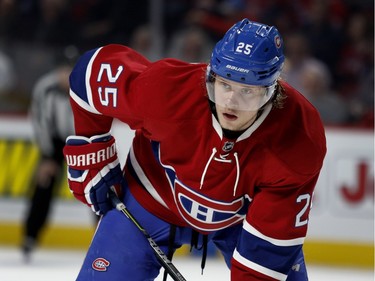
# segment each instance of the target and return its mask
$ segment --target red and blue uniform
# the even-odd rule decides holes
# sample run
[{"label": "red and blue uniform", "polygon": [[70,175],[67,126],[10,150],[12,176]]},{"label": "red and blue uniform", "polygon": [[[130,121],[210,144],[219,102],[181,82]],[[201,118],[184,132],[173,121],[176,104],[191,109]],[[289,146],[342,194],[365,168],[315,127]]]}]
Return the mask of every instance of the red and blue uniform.
[{"label": "red and blue uniform", "polygon": [[[117,45],[110,45],[87,52],[80,60],[70,76],[71,100],[77,135],[89,137],[109,132],[114,118],[126,123],[136,132],[124,169],[125,187],[123,200],[133,214],[161,247],[167,251],[170,224],[178,227],[174,244],[175,248],[189,242],[187,238],[193,230],[205,235],[220,249],[231,271],[231,279],[235,281],[252,280],[307,280],[302,253],[302,248],[306,235],[314,188],[318,178],[326,151],[324,131],[318,112],[302,95],[283,81],[279,82],[284,89],[286,97],[283,108],[274,108],[271,103],[266,105],[257,119],[250,127],[236,138],[227,138],[210,107],[205,83],[207,64],[192,64],[173,59],[164,59],[152,63],[128,47]],[[159,265],[138,229],[122,217],[116,210],[111,210],[103,217],[92,242],[78,280],[119,280],[133,273],[131,280],[153,280],[158,274]]]}]

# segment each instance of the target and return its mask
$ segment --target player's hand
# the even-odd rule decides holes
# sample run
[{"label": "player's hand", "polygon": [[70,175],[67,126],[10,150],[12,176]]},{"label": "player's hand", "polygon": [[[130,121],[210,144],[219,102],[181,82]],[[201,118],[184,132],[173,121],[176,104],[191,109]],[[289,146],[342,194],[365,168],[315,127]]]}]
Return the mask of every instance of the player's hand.
[{"label": "player's hand", "polygon": [[117,156],[115,140],[108,132],[106,134],[94,136],[90,138],[79,136],[69,136],[66,141],[66,144],[63,151],[68,168],[68,179],[69,187],[72,193],[77,199],[90,206],[93,211],[98,215],[104,214],[109,210],[113,208],[108,198],[108,190],[114,185],[115,191],[119,197],[124,180],[119,161]]}]

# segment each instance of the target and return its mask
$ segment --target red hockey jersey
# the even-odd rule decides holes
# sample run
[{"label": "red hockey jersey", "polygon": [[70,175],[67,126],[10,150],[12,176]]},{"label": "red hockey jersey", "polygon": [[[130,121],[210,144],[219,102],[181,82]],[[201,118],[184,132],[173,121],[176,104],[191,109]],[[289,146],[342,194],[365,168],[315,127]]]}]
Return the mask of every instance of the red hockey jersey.
[{"label": "red hockey jersey", "polygon": [[129,48],[118,45],[109,45],[86,53],[80,60],[70,76],[71,98],[77,135],[90,136],[110,131],[113,118],[119,119],[136,131],[125,169],[125,176],[136,199],[149,211],[170,223],[183,226],[189,225],[203,234],[243,222],[243,232],[233,256],[232,267],[232,280],[251,280],[255,275],[267,280],[284,280],[297,251],[302,247],[307,231],[309,213],[314,189],[326,151],[324,130],[318,113],[304,97],[285,82],[281,82],[287,97],[283,108],[278,109],[268,105],[254,124],[236,139],[226,138],[208,103],[205,81],[205,73],[207,65],[186,63],[173,59],[165,59],[152,63]]}]

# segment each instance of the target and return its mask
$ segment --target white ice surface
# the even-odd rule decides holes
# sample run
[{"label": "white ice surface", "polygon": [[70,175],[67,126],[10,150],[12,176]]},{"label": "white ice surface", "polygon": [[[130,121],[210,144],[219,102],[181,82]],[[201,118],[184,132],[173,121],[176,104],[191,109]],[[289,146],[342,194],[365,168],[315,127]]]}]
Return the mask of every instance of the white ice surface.
[{"label": "white ice surface", "polygon": [[[19,250],[15,248],[0,247],[0,281],[74,281],[84,257],[84,252],[78,251],[69,251],[40,249],[36,250],[29,263],[25,263]],[[224,280],[229,281],[229,271],[220,259],[208,259],[206,265],[203,276],[201,275],[200,268],[200,258],[175,257],[173,262],[188,281],[211,280],[219,281]],[[309,265],[309,272],[310,281],[374,281],[374,272],[371,270],[365,270],[345,268],[336,268]],[[162,281],[162,274],[155,280]],[[173,280],[169,277],[168,280]]]}]

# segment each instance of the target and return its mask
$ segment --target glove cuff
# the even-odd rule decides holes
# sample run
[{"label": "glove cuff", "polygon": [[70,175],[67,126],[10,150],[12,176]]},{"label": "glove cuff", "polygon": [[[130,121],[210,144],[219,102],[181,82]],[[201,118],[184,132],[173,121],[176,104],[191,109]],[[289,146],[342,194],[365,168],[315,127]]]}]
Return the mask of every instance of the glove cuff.
[{"label": "glove cuff", "polygon": [[79,170],[94,169],[99,169],[104,166],[112,162],[117,159],[117,155],[116,148],[115,139],[112,137],[109,141],[92,143],[80,145],[65,145],[63,152],[68,166],[75,169]]}]

